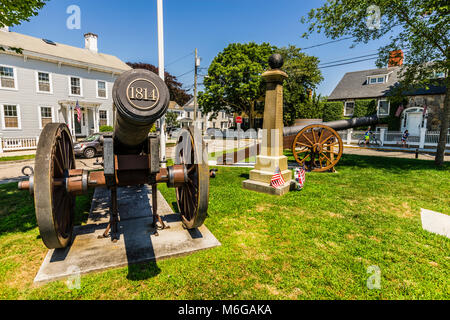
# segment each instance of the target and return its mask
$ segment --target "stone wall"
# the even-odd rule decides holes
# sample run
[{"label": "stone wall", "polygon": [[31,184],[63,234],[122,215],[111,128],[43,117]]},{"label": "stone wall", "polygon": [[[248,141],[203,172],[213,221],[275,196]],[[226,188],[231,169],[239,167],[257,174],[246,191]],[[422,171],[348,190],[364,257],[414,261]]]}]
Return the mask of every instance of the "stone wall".
[{"label": "stone wall", "polygon": [[420,95],[416,96],[412,96],[408,97],[409,103],[407,107],[424,107],[426,104],[428,107],[428,112],[427,129],[433,131],[439,131],[440,127],[444,105],[444,101],[445,95]]}]

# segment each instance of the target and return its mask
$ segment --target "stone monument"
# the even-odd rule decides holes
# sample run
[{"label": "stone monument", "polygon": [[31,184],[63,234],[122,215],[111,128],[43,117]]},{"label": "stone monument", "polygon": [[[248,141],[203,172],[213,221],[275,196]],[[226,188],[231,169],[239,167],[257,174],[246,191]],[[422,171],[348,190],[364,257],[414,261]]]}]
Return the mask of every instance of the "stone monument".
[{"label": "stone monument", "polygon": [[[257,156],[255,168],[250,173],[250,179],[243,182],[243,188],[259,192],[277,195],[283,195],[289,192],[293,183],[292,178],[292,173],[288,168],[287,156],[283,156],[283,81],[288,77],[286,73],[280,70],[284,62],[281,54],[273,54],[269,59],[269,65],[271,70],[265,72],[261,75],[267,84],[265,103],[263,129],[263,137],[260,155]],[[271,179],[279,169],[286,184],[275,188],[271,186]]]}]

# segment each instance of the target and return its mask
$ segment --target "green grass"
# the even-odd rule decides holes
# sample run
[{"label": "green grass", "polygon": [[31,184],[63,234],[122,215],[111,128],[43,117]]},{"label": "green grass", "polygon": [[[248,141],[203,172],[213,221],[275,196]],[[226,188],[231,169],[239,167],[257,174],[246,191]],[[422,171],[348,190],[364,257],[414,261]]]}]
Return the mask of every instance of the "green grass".
[{"label": "green grass", "polygon": [[35,157],[35,155],[23,155],[21,156],[16,156],[4,157],[0,157],[0,162],[9,161],[14,161],[23,160],[34,159]]},{"label": "green grass", "polygon": [[[421,227],[420,207],[450,214],[450,165],[437,171],[430,161],[345,155],[337,168],[338,173],[308,173],[305,190],[278,197],[255,193],[241,188],[241,182],[248,178],[249,168],[220,168],[216,179],[211,180],[209,216],[205,223],[223,246],[182,257],[82,276],[80,290],[68,290],[63,280],[39,288],[32,287],[32,281],[46,253],[45,248],[38,237],[32,201],[28,194],[17,191],[15,185],[0,185],[0,298],[5,299],[450,299],[450,239],[424,231]],[[381,269],[381,290],[369,290],[365,284],[369,276],[366,269],[373,264]],[[82,221],[89,206],[89,196],[78,198],[78,221]],[[175,201],[175,191],[162,186],[161,190],[170,205]]]}]

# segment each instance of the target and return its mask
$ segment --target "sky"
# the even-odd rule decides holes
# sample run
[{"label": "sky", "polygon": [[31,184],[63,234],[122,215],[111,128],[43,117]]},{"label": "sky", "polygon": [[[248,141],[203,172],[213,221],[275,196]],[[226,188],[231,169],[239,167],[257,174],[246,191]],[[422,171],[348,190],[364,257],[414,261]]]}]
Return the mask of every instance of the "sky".
[{"label": "sky", "polygon": [[[194,81],[194,65],[193,49],[198,48],[202,68],[207,68],[216,55],[232,42],[246,43],[253,41],[257,43],[268,42],[273,45],[280,46],[294,45],[303,48],[329,41],[323,34],[312,34],[308,40],[301,37],[308,27],[300,22],[300,18],[308,13],[310,9],[321,6],[325,1],[319,0],[190,0],[164,0],[164,34],[166,71],[178,77],[185,88],[192,88]],[[92,32],[99,35],[98,44],[99,52],[115,55],[125,62],[145,62],[158,65],[157,14],[156,0],[50,0],[37,16],[9,30],[78,47],[84,47],[84,33]],[[349,49],[353,41],[346,40],[314,48],[303,50],[307,54],[317,56],[323,63],[375,53],[377,49],[387,41],[388,37]],[[375,60],[322,69],[324,79],[316,89],[322,96],[329,95],[346,72],[375,68]],[[70,5],[78,5],[81,11],[81,29],[67,29],[67,21],[70,16],[66,11]],[[201,70],[200,74],[205,74],[207,70]]]}]

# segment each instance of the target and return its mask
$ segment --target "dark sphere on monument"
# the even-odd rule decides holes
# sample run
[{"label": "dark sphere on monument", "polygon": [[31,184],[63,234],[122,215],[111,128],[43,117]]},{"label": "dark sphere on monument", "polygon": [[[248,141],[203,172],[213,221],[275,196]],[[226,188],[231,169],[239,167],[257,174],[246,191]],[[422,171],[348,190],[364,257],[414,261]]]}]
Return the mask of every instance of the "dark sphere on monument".
[{"label": "dark sphere on monument", "polygon": [[269,58],[269,66],[273,69],[279,69],[283,66],[284,62],[282,55],[277,53],[278,54],[272,54]]}]

